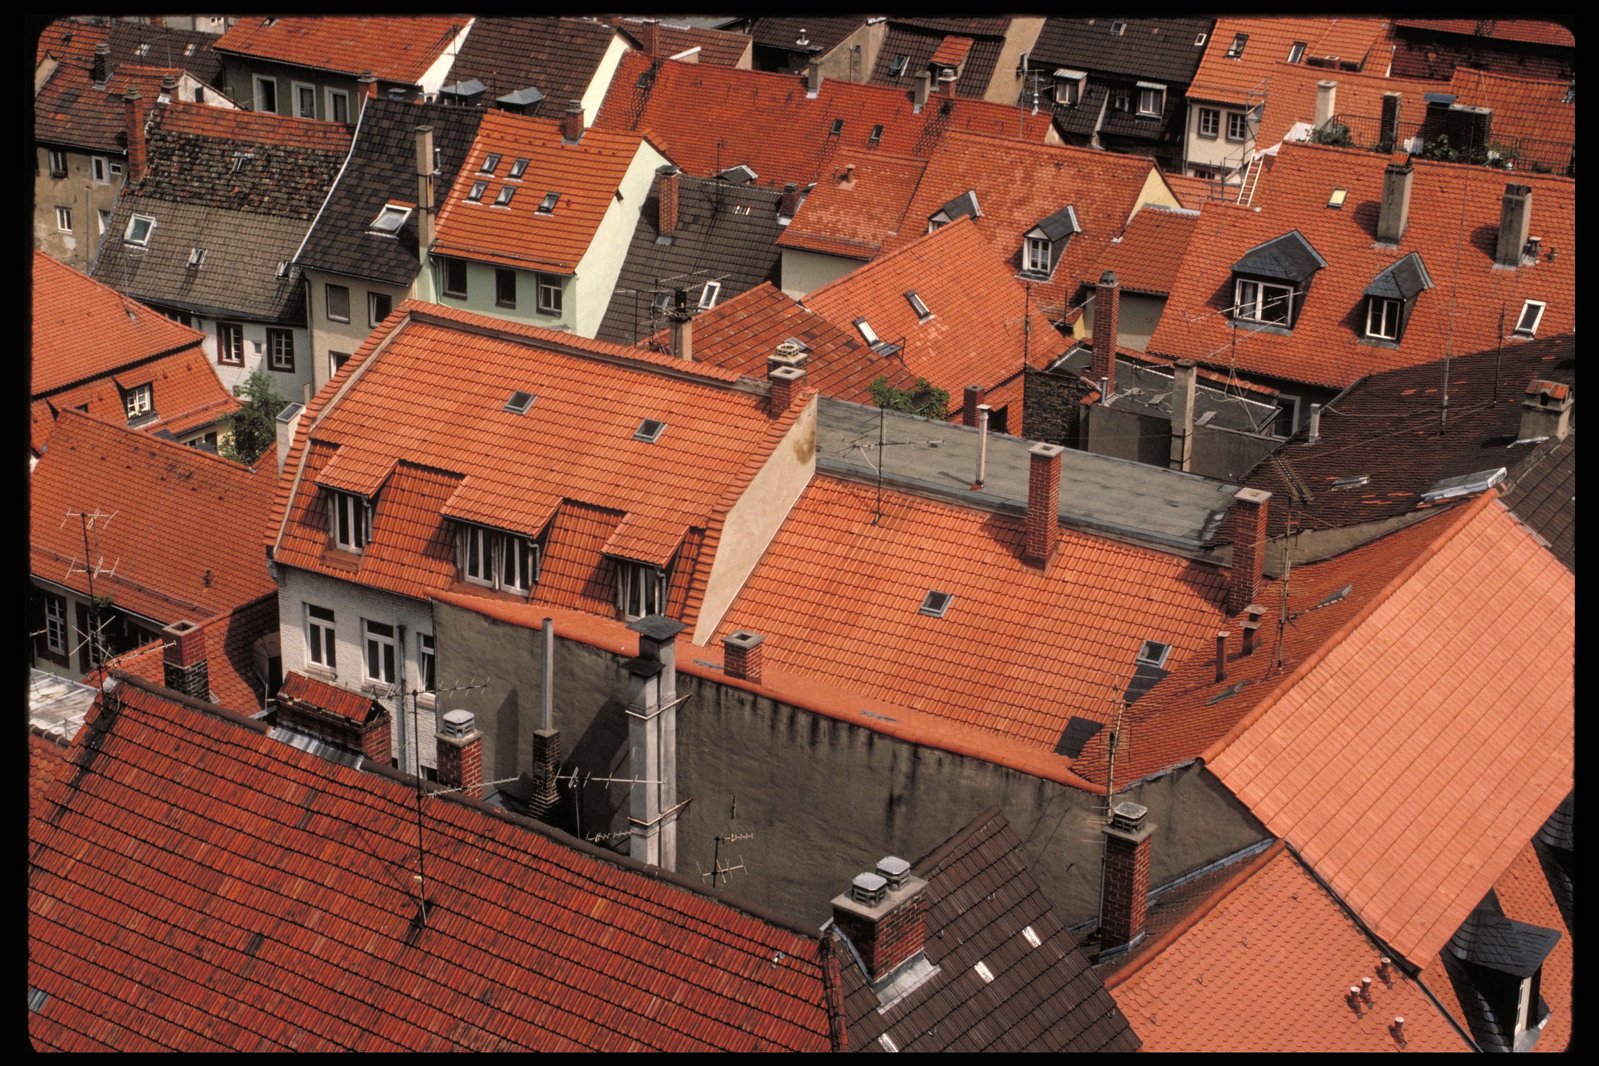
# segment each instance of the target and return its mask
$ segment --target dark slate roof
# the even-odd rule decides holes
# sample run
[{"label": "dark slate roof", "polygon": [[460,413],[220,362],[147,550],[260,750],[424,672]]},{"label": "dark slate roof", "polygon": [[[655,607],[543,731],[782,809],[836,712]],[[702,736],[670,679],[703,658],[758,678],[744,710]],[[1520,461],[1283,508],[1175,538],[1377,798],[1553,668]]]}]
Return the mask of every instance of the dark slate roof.
[{"label": "dark slate roof", "polygon": [[1507,919],[1494,892],[1490,891],[1441,953],[1444,971],[1475,1040],[1484,1051],[1527,1050],[1539,1031],[1533,1027],[1549,1010],[1541,998],[1531,1006],[1528,1033],[1517,1043],[1515,1036],[1517,1003],[1513,982],[1532,976],[1541,966],[1562,935],[1559,931]]},{"label": "dark slate roof", "polygon": [[[868,84],[912,90],[917,75],[930,69],[929,62],[946,35],[975,37],[955,84],[957,96],[981,99],[986,92],[1002,48],[1006,19],[980,20],[891,20]],[[904,72],[899,78],[888,73],[896,55],[906,55],[908,59]],[[982,30],[959,28],[937,29],[932,24],[963,24],[967,22],[980,26],[991,35],[983,35]],[[934,95],[944,95],[934,80]],[[988,24],[998,24],[996,36],[994,29]]]},{"label": "dark slate roof", "polygon": [[485,102],[534,86],[545,96],[541,112],[552,115],[564,111],[569,100],[582,98],[616,32],[611,26],[579,19],[536,17],[478,17],[448,75],[451,83],[476,78],[486,86]]},{"label": "dark slate roof", "polygon": [[647,338],[665,323],[651,311],[652,294],[660,288],[687,287],[691,302],[697,304],[707,280],[719,281],[718,304],[749,290],[772,277],[781,253],[774,242],[782,231],[776,211],[782,194],[775,190],[683,175],[679,177],[678,223],[670,244],[657,243],[658,199],[654,187],[644,203],[609,306],[596,338],[628,345]]},{"label": "dark slate roof", "polygon": [[182,68],[207,85],[219,85],[222,69],[221,59],[211,48],[219,38],[214,34],[118,20],[112,23],[109,31],[110,57],[113,68],[131,64]]},{"label": "dark slate roof", "polygon": [[[832,933],[842,968],[846,1028],[850,1050],[889,1050],[880,1040],[885,1034],[898,1051],[1135,1051],[1139,1040],[1065,927],[1060,923],[1023,862],[1022,842],[996,808],[990,808],[962,831],[911,866],[912,875],[928,880],[926,956],[939,971],[884,1012],[862,969],[835,926]],[[980,961],[994,975],[988,984],[973,969]],[[1027,927],[1040,939],[1037,948],[1024,936]]]},{"label": "dark slate roof", "polygon": [[1051,242],[1057,241],[1081,231],[1081,227],[1077,222],[1072,206],[1068,204],[1040,221],[1035,228],[1042,231]]},{"label": "dark slate roof", "polygon": [[1539,832],[1539,839],[1548,845],[1568,851],[1574,851],[1574,793],[1570,793],[1550,816]]},{"label": "dark slate roof", "polygon": [[1403,300],[1407,301],[1434,285],[1418,252],[1412,252],[1378,274],[1364,292],[1365,295]]},{"label": "dark slate roof", "polygon": [[[1503,497],[1505,503],[1518,517],[1547,541],[1551,552],[1571,571],[1575,574],[1575,426],[1564,440],[1551,439],[1538,445],[1509,479]],[[1570,847],[1570,810],[1566,808],[1566,847]]]},{"label": "dark slate roof", "polygon": [[1449,943],[1449,951],[1462,960],[1520,978],[1532,977],[1561,936],[1558,931],[1508,919],[1502,912],[1495,893],[1491,891],[1461,926]]},{"label": "dark slate roof", "polygon": [[1180,18],[1122,19],[1127,25],[1122,35],[1111,34],[1112,18],[1100,17],[1087,19],[1047,18],[1029,57],[1030,68],[1047,68],[1046,74],[1062,67],[1093,73],[1116,74],[1168,84],[1168,95],[1182,96],[1183,87],[1190,83],[1206,48],[1194,43],[1199,34],[1209,36],[1215,20],[1207,18]]},{"label": "dark slate roof", "polygon": [[1230,268],[1239,273],[1299,283],[1306,281],[1317,271],[1328,265],[1297,229],[1251,249]]},{"label": "dark slate roof", "polygon": [[[751,35],[756,46],[797,51],[804,50],[818,55],[829,51],[867,21],[864,16],[850,16],[818,17],[764,17],[755,19],[751,28]],[[804,48],[797,43],[802,30],[809,45]]]},{"label": "dark slate roof", "polygon": [[432,125],[434,145],[439,154],[441,179],[436,184],[441,197],[464,160],[484,112],[479,109],[378,99],[370,101],[360,117],[350,158],[321,211],[298,259],[306,267],[375,280],[392,285],[409,285],[419,270],[416,211],[408,218],[397,237],[374,235],[368,228],[388,199],[415,203],[418,195],[414,156],[416,126]]},{"label": "dark slate roof", "polygon": [[975,194],[974,190],[967,190],[945,204],[929,218],[936,217],[942,213],[949,223],[963,216],[970,216],[974,218],[982,218],[982,213]]}]

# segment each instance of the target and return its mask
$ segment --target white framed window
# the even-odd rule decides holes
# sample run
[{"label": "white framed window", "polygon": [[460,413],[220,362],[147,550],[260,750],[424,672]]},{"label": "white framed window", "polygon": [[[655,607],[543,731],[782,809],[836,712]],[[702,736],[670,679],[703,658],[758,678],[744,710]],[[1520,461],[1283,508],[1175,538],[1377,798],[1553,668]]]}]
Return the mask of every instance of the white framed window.
[{"label": "white framed window", "polygon": [[1136,663],[1152,666],[1158,668],[1164,668],[1171,651],[1171,645],[1151,640],[1145,640],[1136,659]]},{"label": "white framed window", "polygon": [[325,283],[325,315],[328,320],[347,323],[350,321],[350,292],[347,286],[330,283]]},{"label": "white framed window", "polygon": [[1244,279],[1238,279],[1235,288],[1235,318],[1242,320],[1284,326],[1290,326],[1292,320],[1293,290],[1290,286],[1272,284]]},{"label": "white framed window", "polygon": [[316,89],[314,85],[305,83],[295,82],[292,84],[293,116],[304,118],[316,119]]},{"label": "white framed window", "polygon": [[44,598],[45,630],[44,635],[47,649],[54,654],[65,655],[67,648],[65,600],[61,597],[45,593]]},{"label": "white framed window", "polygon": [[881,340],[864,317],[855,319],[853,323],[861,334],[865,342],[871,347],[875,347],[881,344]]},{"label": "white framed window", "polygon": [[331,671],[336,669],[335,632],[335,614],[333,610],[307,603],[305,607],[306,613],[306,663],[319,666]]},{"label": "white framed window", "polygon": [[346,91],[329,88],[325,90],[326,116],[330,120],[347,124],[350,120],[350,94]]},{"label": "white framed window", "polygon": [[1212,139],[1218,137],[1220,128],[1220,109],[1200,107],[1198,113],[1197,134],[1202,137]]},{"label": "white framed window", "polygon": [[1248,34],[1244,33],[1237,33],[1233,41],[1225,54],[1225,58],[1241,58],[1248,41]]},{"label": "white framed window", "polygon": [[73,225],[72,213],[70,207],[62,206],[57,206],[55,210],[56,222],[58,230],[64,232],[72,233]]},{"label": "white framed window", "polygon": [[[555,208],[560,198],[561,194],[556,190],[547,192],[536,210],[540,214],[553,214]],[[504,202],[509,202],[509,197],[506,197]]]},{"label": "white framed window", "polygon": [[396,683],[397,673],[397,650],[394,625],[378,622],[363,618],[364,667],[366,681],[390,686]]},{"label": "white framed window", "polygon": [[713,308],[719,297],[721,283],[716,281],[705,282],[698,304],[699,309],[706,310]]},{"label": "white framed window", "polygon": [[1398,337],[1401,302],[1397,300],[1372,296],[1368,299],[1366,333],[1367,338],[1395,341]]},{"label": "white framed window", "polygon": [[561,278],[552,275],[537,274],[537,309],[541,314],[562,315],[563,301]]},{"label": "white framed window", "polygon": [[1055,102],[1059,106],[1073,107],[1080,103],[1084,79],[1075,77],[1069,78],[1056,78],[1054,85]]},{"label": "white framed window", "polygon": [[110,176],[113,182],[119,182],[122,177],[124,172],[124,168],[123,164],[115,161],[110,161],[108,167]]},{"label": "white framed window", "polygon": [[369,540],[372,508],[364,497],[351,493],[330,490],[330,531],[336,547],[355,552],[361,552]]},{"label": "white framed window", "polygon": [[112,212],[105,210],[98,210],[98,231],[99,235],[103,236],[109,227],[112,217]]},{"label": "white framed window", "polygon": [[126,243],[144,247],[148,245],[156,221],[152,217],[135,214],[131,216],[124,237]]},{"label": "white framed window", "polygon": [[1111,106],[1113,110],[1121,112],[1126,112],[1131,110],[1131,94],[1126,91],[1117,91],[1112,94]]},{"label": "white framed window", "polygon": [[1164,104],[1164,91],[1160,89],[1151,87],[1140,87],[1138,91],[1138,114],[1142,116],[1159,116],[1163,112]]},{"label": "white framed window", "polygon": [[661,613],[663,608],[666,579],[665,571],[651,565],[617,560],[617,588],[619,609],[630,620]]},{"label": "white framed window", "polygon": [[458,542],[459,564],[464,580],[500,590],[524,593],[538,582],[539,544],[527,537],[469,524],[461,524]]},{"label": "white framed window", "polygon": [[67,155],[64,150],[48,150],[49,175],[54,178],[65,178],[68,173]]},{"label": "white framed window", "polygon": [[379,325],[391,314],[393,304],[392,297],[388,294],[374,291],[368,293],[369,317],[369,327],[374,328]]},{"label": "white framed window", "polygon": [[368,227],[370,231],[381,235],[396,236],[411,214],[411,208],[398,204],[390,203],[382,207],[379,214]]},{"label": "white framed window", "polygon": [[136,386],[125,393],[125,408],[127,417],[130,421],[150,413],[153,409],[153,386],[149,383]]},{"label": "white framed window", "polygon": [[1028,237],[1025,241],[1025,270],[1030,273],[1049,275],[1052,269],[1051,258],[1051,242],[1045,239]]},{"label": "white framed window", "polygon": [[494,206],[508,206],[517,191],[517,187],[510,185],[503,185],[500,189],[494,201]]},{"label": "white framed window", "polygon": [[417,633],[419,689],[424,692],[435,692],[437,688],[436,673],[436,648],[434,634]]},{"label": "white framed window", "polygon": [[97,184],[109,184],[110,178],[109,160],[103,156],[91,156],[91,173],[92,181]]},{"label": "white framed window", "polygon": [[278,113],[277,96],[277,83],[275,78],[259,75],[253,75],[253,111]]},{"label": "white framed window", "polygon": [[1526,300],[1514,331],[1517,336],[1534,337],[1546,306],[1545,302]]},{"label": "white framed window", "polygon": [[1227,140],[1235,143],[1245,141],[1248,133],[1247,116],[1245,112],[1227,112],[1227,130],[1226,134]]},{"label": "white framed window", "polygon": [[294,337],[292,329],[276,328],[267,328],[266,334],[269,362],[269,366],[273,371],[292,373],[295,368]]},{"label": "white framed window", "polygon": [[243,329],[242,324],[218,322],[218,363],[225,365],[242,366],[244,361],[244,348]]},{"label": "white framed window", "polygon": [[1291,46],[1287,61],[1290,64],[1298,64],[1303,57],[1307,46],[1306,42],[1298,41],[1294,41]]}]

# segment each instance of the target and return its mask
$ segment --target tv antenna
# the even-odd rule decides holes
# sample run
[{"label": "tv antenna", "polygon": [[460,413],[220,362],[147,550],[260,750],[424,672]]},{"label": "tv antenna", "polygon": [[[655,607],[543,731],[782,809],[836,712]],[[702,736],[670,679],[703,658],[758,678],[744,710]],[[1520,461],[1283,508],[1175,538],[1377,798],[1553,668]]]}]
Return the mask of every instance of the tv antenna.
[{"label": "tv antenna", "polygon": [[[97,508],[91,512],[66,512],[60,528],[65,526],[72,517],[79,517],[85,555],[85,561],[82,571],[87,577],[89,604],[89,623],[90,635],[84,639],[89,643],[91,668],[98,669],[105,660],[104,628],[109,622],[109,618],[103,624],[100,619],[99,601],[94,590],[95,577],[114,577],[117,563],[106,569],[102,555],[91,565],[90,560],[97,559],[97,553],[90,548],[89,531],[98,521],[104,529],[118,512],[105,514]],[[69,559],[67,577],[77,573],[75,559]],[[81,641],[76,651],[85,646]]]}]

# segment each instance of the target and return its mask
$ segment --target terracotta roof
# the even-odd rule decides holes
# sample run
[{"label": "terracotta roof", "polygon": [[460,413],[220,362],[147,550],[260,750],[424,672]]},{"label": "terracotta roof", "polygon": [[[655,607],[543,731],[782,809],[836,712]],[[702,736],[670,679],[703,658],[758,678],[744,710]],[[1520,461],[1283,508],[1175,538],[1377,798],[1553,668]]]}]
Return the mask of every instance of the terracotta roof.
[{"label": "terracotta roof", "polygon": [[31,361],[31,395],[37,398],[151,358],[199,346],[204,335],[120,295],[117,291],[35,250],[33,257]]},{"label": "terracotta roof", "polygon": [[143,432],[182,436],[225,421],[241,408],[241,402],[222,386],[207,356],[197,346],[115,370],[95,379],[63,389],[33,402],[31,448],[41,455],[53,430],[56,413],[70,409],[83,411],[101,420],[118,424],[127,423],[125,390],[132,385],[151,384],[154,415],[138,419],[137,428]]},{"label": "terracotta roof", "polygon": [[485,86],[482,105],[489,108],[498,97],[534,86],[546,97],[532,113],[554,118],[564,111],[570,100],[584,98],[616,34],[610,26],[584,19],[539,17],[478,17],[449,70],[448,85],[475,79]]},{"label": "terracotta roof", "polygon": [[131,64],[148,64],[184,70],[208,85],[220,84],[221,61],[211,48],[217,38],[215,34],[115,19],[107,20],[102,16],[98,22],[87,22],[72,18],[57,19],[45,27],[36,44],[36,63],[48,55],[64,63],[81,63],[83,71],[88,72],[96,45],[106,42],[110,49],[108,65],[114,71]]},{"label": "terracotta roof", "polygon": [[[953,83],[953,94],[961,98],[981,100],[988,89],[1003,47],[1007,19],[969,20],[938,20],[947,25],[918,25],[914,20],[891,19],[878,51],[876,64],[868,79],[869,84],[910,91],[917,75],[928,70],[936,57],[940,62],[962,63],[958,80]],[[932,99],[948,98],[951,90],[943,87],[935,75],[932,82]],[[946,24],[955,22],[984,23],[981,27],[986,33],[963,26],[955,28]],[[906,58],[898,77],[891,72],[900,55]]]},{"label": "terracotta roof", "polygon": [[[1210,33],[1215,23],[1212,18],[1052,18],[1047,18],[1029,55],[1028,68],[1041,71],[1047,79],[1058,68],[1124,75],[1167,82],[1170,94],[1180,98],[1184,87],[1191,81],[1205,50],[1204,42],[1196,44],[1196,38]],[[1125,24],[1121,34],[1111,32],[1116,21]]]},{"label": "terracotta roof", "polygon": [[469,16],[421,16],[341,17],[320,16],[242,17],[214,44],[217,52],[354,75],[370,71],[381,81],[417,84],[469,22]]},{"label": "terracotta roof", "polygon": [[741,66],[748,70],[753,41],[747,34],[659,21],[655,30],[656,47],[652,52],[648,46],[648,33],[640,18],[618,18],[614,24],[645,53],[669,58],[695,48],[699,49],[695,62],[731,68]]},{"label": "terracotta roof", "polygon": [[[1309,76],[1312,83],[1322,77],[1339,77],[1346,72],[1337,65],[1316,67],[1303,63],[1291,65],[1286,61],[1294,44],[1303,42],[1305,58],[1333,57],[1364,70],[1369,60],[1375,73],[1383,65],[1388,21],[1381,18],[1335,18],[1225,17],[1217,21],[1188,92],[1189,100],[1204,100],[1243,105],[1254,103],[1263,90],[1268,95],[1279,88],[1284,80],[1297,81]],[[1240,56],[1230,58],[1228,54],[1239,33],[1248,36]],[[1262,148],[1276,142],[1261,135]]]},{"label": "terracotta roof", "polygon": [[[884,1009],[835,925],[830,935],[839,947],[850,1050],[947,1051],[984,1052],[1031,1051],[1097,1052],[1138,1050],[1138,1040],[1024,865],[1024,844],[997,808],[990,808],[959,833],[911,866],[911,875],[927,880],[926,959],[940,971]],[[994,978],[986,983],[974,968],[981,963]]]},{"label": "terracotta roof", "polygon": [[[926,160],[884,154],[871,149],[838,154],[836,165],[829,167],[803,201],[795,215],[776,241],[779,247],[868,260],[880,252],[886,239],[896,235],[909,203],[928,165]],[[915,233],[926,231],[924,224],[914,226]]]},{"label": "terracotta roof", "polygon": [[[800,497],[722,621],[717,637],[745,628],[765,635],[763,672],[772,686],[826,687],[915,709],[926,716],[933,745],[939,728],[970,726],[991,742],[1018,742],[1040,753],[1053,753],[1072,717],[1107,722],[1146,639],[1171,644],[1173,667],[1207,651],[1217,620],[1223,577],[1180,558],[1072,531],[1063,531],[1059,551],[1047,572],[1020,563],[1023,518],[946,504],[885,487],[878,521],[875,486],[819,474]],[[952,594],[945,617],[931,617],[919,611],[929,590]]]},{"label": "terracotta roof", "polygon": [[29,1014],[29,1037],[38,1048],[139,1050],[828,1050],[827,986],[836,979],[814,935],[786,928],[697,890],[681,879],[452,794],[423,800],[427,917],[421,915],[412,875],[417,863],[417,788],[386,768],[369,773],[323,760],[266,736],[265,726],[134,680],[124,680],[68,757],[81,785],[63,781],[49,795],[61,813],[30,822],[29,985],[48,997]]},{"label": "terracotta roof", "polygon": [[68,145],[119,156],[126,156],[128,120],[124,94],[130,87],[136,88],[142,98],[140,105],[148,109],[158,98],[164,77],[181,73],[179,69],[129,65],[116,69],[102,90],[93,85],[87,63],[77,63],[67,60],[60,65],[34,99],[34,136],[38,141]]},{"label": "terracotta roof", "polygon": [[30,818],[35,821],[47,818],[50,808],[45,799],[54,785],[68,776],[69,765],[66,758],[68,741],[58,741],[30,730],[28,738],[28,774]]},{"label": "terracotta roof", "polygon": [[1518,171],[1536,162],[1554,167],[1556,172],[1563,173],[1574,151],[1576,138],[1575,101],[1569,81],[1518,77],[1457,66],[1448,88],[1458,104],[1492,108],[1491,141],[1519,148]]},{"label": "terracotta roof", "polygon": [[[1240,884],[1229,885],[1219,900],[1132,971],[1118,974],[1110,990],[1148,1051],[1207,1052],[1314,1052],[1469,1051],[1467,1043],[1419,987],[1396,966],[1382,979],[1375,970],[1382,952],[1292,853],[1281,849]],[[1346,1001],[1347,988],[1371,976],[1371,1005],[1356,1010]],[[1394,1017],[1404,1017],[1402,1045],[1390,1030]]]},{"label": "terracotta roof", "polygon": [[[484,114],[474,141],[442,204],[436,224],[435,253],[502,265],[571,275],[589,246],[642,142],[637,134],[591,127],[577,144],[565,144],[559,122],[495,111]],[[508,175],[516,160],[529,159],[524,178],[512,179]],[[540,213],[542,202],[550,192],[560,194],[551,212]],[[477,202],[467,200],[469,192],[480,182],[486,185]],[[505,189],[515,197],[507,207],[494,204]],[[495,156],[493,174],[482,169]]]},{"label": "terracotta roof", "polygon": [[[781,343],[793,337],[806,346],[805,384],[826,395],[863,403],[870,401],[870,384],[881,375],[894,387],[904,388],[914,384],[914,376],[900,361],[872,359],[858,331],[848,326],[840,327],[794,300],[767,282],[693,319],[695,359],[757,378],[766,378],[767,360]],[[664,330],[655,340],[664,344],[667,336]]]},{"label": "terracotta roof", "polygon": [[1571,48],[1575,47],[1575,37],[1567,27],[1556,22],[1531,19],[1438,19],[1400,18],[1394,20],[1395,26],[1441,33]]},{"label": "terracotta roof", "polygon": [[[1042,143],[1049,128],[1049,115],[1033,116],[1017,108],[975,100],[932,98],[920,114],[914,113],[909,92],[824,78],[816,99],[807,98],[805,77],[664,61],[632,53],[623,57],[596,121],[598,126],[642,132],[689,173],[704,177],[743,163],[753,168],[761,185],[808,184],[821,178],[840,153],[877,149],[893,155],[930,158],[948,130],[971,130]],[[873,128],[884,127],[875,146],[870,141]],[[836,136],[830,131],[841,121],[842,127]]]},{"label": "terracotta roof", "polygon": [[[1169,294],[1198,220],[1198,212],[1177,211],[1152,205],[1136,212],[1120,237],[1114,239],[1099,265],[1100,270],[1113,270],[1123,290],[1161,295]],[[1082,279],[1091,284],[1098,281],[1098,275]]]},{"label": "terracotta roof", "polygon": [[[163,639],[154,639],[141,646],[111,657],[101,666],[91,671],[83,677],[82,683],[97,689],[116,671],[143,679],[157,685],[165,685],[165,644]],[[63,744],[69,743],[72,737],[64,737]]]},{"label": "terracotta roof", "polygon": [[[1414,159],[1408,225],[1397,247],[1374,242],[1387,157],[1367,152],[1318,146],[1284,144],[1254,209],[1212,204],[1201,215],[1166,308],[1148,346],[1151,352],[1236,367],[1237,371],[1340,389],[1369,374],[1442,359],[1449,351],[1479,350],[1504,335],[1508,346],[1523,342],[1511,335],[1526,300],[1547,303],[1537,334],[1545,336],[1571,331],[1575,323],[1575,184],[1573,180]],[[1315,272],[1291,333],[1275,327],[1234,329],[1226,311],[1233,299],[1232,265],[1251,249],[1296,230],[1328,264]],[[1413,252],[1420,256],[1435,286],[1419,295],[1397,346],[1365,342],[1365,290],[1379,274]],[[1538,263],[1509,270],[1493,264],[1506,182],[1531,187],[1531,232],[1544,238]],[[1335,188],[1348,190],[1342,210],[1325,206]]]},{"label": "terracotta roof", "polygon": [[1182,207],[1193,210],[1199,210],[1209,200],[1210,184],[1209,179],[1172,173],[1163,173],[1162,177],[1179,201]]},{"label": "terracotta roof", "polygon": [[[763,395],[730,387],[739,375],[717,367],[410,301],[370,337],[305,413],[281,481],[273,530],[275,560],[420,599],[452,585],[457,571],[449,509],[497,529],[534,534],[551,520],[543,572],[531,599],[612,613],[611,565],[600,553],[626,517],[632,530],[653,530],[650,552],[664,551],[664,530],[717,532],[728,508],[804,408],[798,404],[784,417],[769,419]],[[330,460],[358,448],[367,470],[392,467],[375,514],[370,541],[360,556],[329,548],[326,495],[312,490]],[[680,613],[692,619],[704,579],[687,542],[676,566],[701,582]],[[667,422],[655,444],[634,438],[643,418]],[[517,389],[538,397],[524,416],[503,409]],[[431,398],[424,406],[413,402],[419,388]],[[639,479],[640,463],[660,475]],[[338,386],[359,376],[342,396]]]},{"label": "terracotta roof", "polygon": [[1306,662],[1228,738],[1206,755],[1211,769],[1274,833],[1285,838],[1376,935],[1416,966],[1426,966],[1573,785],[1574,578],[1491,495],[1467,505],[1450,524],[1450,536],[1398,578],[1324,654]]},{"label": "terracotta roof", "polygon": [[1425,116],[1424,94],[1441,89],[1436,81],[1412,80],[1298,65],[1284,67],[1271,78],[1253,147],[1264,150],[1285,140],[1298,123],[1307,129],[1315,123],[1320,80],[1335,81],[1334,118],[1349,129],[1355,145],[1366,149],[1379,139],[1382,98],[1386,93],[1400,93],[1400,130],[1403,137],[1417,132]]},{"label": "terracotta roof", "polygon": [[[1035,303],[1030,302],[1026,287],[971,220],[965,216],[807,294],[804,304],[846,331],[863,316],[883,343],[904,345],[896,354],[878,357],[878,361],[900,360],[912,374],[957,397],[967,384],[994,385],[1012,376],[1025,363],[1038,369],[1049,364],[1067,345]],[[914,292],[929,314],[921,317],[906,294]]]},{"label": "terracotta roof", "polygon": [[309,677],[295,671],[287,671],[276,694],[277,700],[293,700],[311,705],[359,724],[364,723],[371,717],[374,700],[359,693]]}]

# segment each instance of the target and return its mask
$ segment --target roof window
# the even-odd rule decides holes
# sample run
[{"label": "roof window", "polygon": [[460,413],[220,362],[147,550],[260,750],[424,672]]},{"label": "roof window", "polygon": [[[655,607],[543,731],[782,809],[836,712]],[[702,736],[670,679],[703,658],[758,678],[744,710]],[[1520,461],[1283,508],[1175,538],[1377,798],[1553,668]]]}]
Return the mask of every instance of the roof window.
[{"label": "roof window", "polygon": [[1207,39],[1207,34],[1202,32],[1197,34],[1194,41],[1194,46],[1199,47],[1203,47]]},{"label": "roof window", "polygon": [[908,66],[908,55],[902,54],[896,54],[891,63],[889,69],[889,76],[897,78],[903,76]]},{"label": "roof window", "polygon": [[1031,925],[1023,927],[1022,935],[1032,948],[1037,948],[1041,946],[1042,941]]},{"label": "roof window", "polygon": [[1244,33],[1238,33],[1225,54],[1225,58],[1241,58],[1248,41],[1248,34]]},{"label": "roof window", "polygon": [[869,136],[868,143],[868,147],[875,147],[880,143],[885,127],[881,124],[877,124],[872,127]]},{"label": "roof window", "polygon": [[396,235],[408,218],[412,208],[388,202],[380,211],[369,227],[369,231],[384,235]]},{"label": "roof window", "polygon": [[721,283],[717,281],[708,281],[704,286],[698,304],[699,309],[704,310],[711,309],[715,304],[720,294]]},{"label": "roof window", "polygon": [[864,317],[858,317],[853,323],[859,331],[866,342],[869,346],[875,347],[881,344],[881,340]]},{"label": "roof window", "polygon": [[642,420],[634,435],[634,439],[650,443],[654,443],[659,440],[667,424],[663,421],[647,418]]},{"label": "roof window", "polygon": [[1336,188],[1331,192],[1326,206],[1331,209],[1341,209],[1347,197],[1348,190],[1343,188]]},{"label": "roof window", "polygon": [[931,312],[915,290],[904,292],[905,297],[920,320],[924,321],[932,317]]},{"label": "roof window", "polygon": [[508,174],[508,178],[513,179],[521,179],[523,176],[530,162],[528,158],[519,158],[513,162],[512,166]]},{"label": "roof window", "polygon": [[519,415],[525,414],[536,401],[536,395],[525,391],[518,390],[513,392],[504,406],[503,410]]},{"label": "roof window", "polygon": [[1111,23],[1110,31],[1113,36],[1122,36],[1127,26],[1126,21],[1117,19]]},{"label": "roof window", "polygon": [[232,172],[237,173],[241,172],[246,161],[254,157],[252,153],[241,151],[235,151],[232,155]]},{"label": "roof window", "polygon": [[559,199],[561,194],[553,191],[547,192],[536,211],[541,214],[552,214]]},{"label": "roof window", "polygon": [[1516,336],[1534,337],[1546,305],[1545,302],[1526,300],[1514,331]]},{"label": "roof window", "polygon": [[1331,487],[1334,490],[1346,489],[1364,486],[1369,483],[1370,478],[1368,474],[1346,476],[1335,479]]},{"label": "roof window", "polygon": [[500,189],[494,202],[495,206],[508,206],[512,199],[516,191],[516,186],[505,185]]},{"label": "roof window", "polygon": [[1206,702],[1207,706],[1218,704],[1240,693],[1249,683],[1245,680],[1241,680],[1222,690]]},{"label": "roof window", "polygon": [[489,174],[493,173],[501,160],[502,156],[497,153],[489,153],[480,169],[480,173]]},{"label": "roof window", "polygon": [[1345,599],[1352,592],[1353,584],[1349,583],[1323,597],[1312,609],[1318,609],[1333,605]]},{"label": "roof window", "polygon": [[944,618],[953,599],[953,594],[934,590],[929,590],[926,595],[919,609],[919,613],[933,617]]},{"label": "roof window", "polygon": [[844,118],[836,118],[833,123],[830,132],[830,136],[839,136],[844,128]]},{"label": "roof window", "polygon": [[191,56],[195,53],[196,43],[191,42],[185,46],[184,55],[187,56]]},{"label": "roof window", "polygon": [[148,42],[140,43],[135,50],[135,55],[142,57],[148,55],[150,46]]},{"label": "roof window", "polygon": [[487,187],[487,182],[483,181],[475,181],[466,195],[465,200],[473,202],[480,202]]},{"label": "roof window", "polygon": [[186,264],[188,268],[198,269],[202,267],[207,253],[207,249],[196,247],[192,247]]},{"label": "roof window", "polygon": [[131,216],[124,237],[126,243],[144,247],[148,245],[150,236],[156,223],[152,217],[135,214]]},{"label": "roof window", "polygon": [[1149,640],[1145,640],[1136,659],[1137,663],[1163,668],[1171,652],[1171,645]]},{"label": "roof window", "polygon": [[1292,64],[1298,64],[1303,57],[1307,46],[1305,42],[1299,41],[1295,41],[1292,45],[1287,59],[1287,63]]}]

